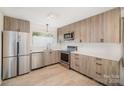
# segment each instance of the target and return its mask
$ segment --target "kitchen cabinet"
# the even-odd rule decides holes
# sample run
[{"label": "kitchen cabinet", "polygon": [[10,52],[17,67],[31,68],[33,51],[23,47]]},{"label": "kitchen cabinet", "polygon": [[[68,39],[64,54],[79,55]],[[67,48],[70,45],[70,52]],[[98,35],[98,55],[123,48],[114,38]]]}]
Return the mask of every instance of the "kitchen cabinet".
[{"label": "kitchen cabinet", "polygon": [[80,72],[80,68],[81,70],[80,66],[81,68],[81,61],[80,63],[81,59],[81,56],[78,54],[71,54],[71,68],[73,68],[75,70]]},{"label": "kitchen cabinet", "polygon": [[58,41],[59,43],[63,43],[64,41],[64,28],[58,28],[57,33],[58,31]]},{"label": "kitchen cabinet", "polygon": [[44,54],[44,64],[45,66],[59,62],[58,61],[58,52],[56,51],[45,51]]},{"label": "kitchen cabinet", "polygon": [[103,25],[103,14],[101,14],[91,17],[91,38],[90,42],[99,42],[97,43],[101,42],[104,42],[104,37],[103,28],[104,30]]},{"label": "kitchen cabinet", "polygon": [[34,69],[39,68],[44,66],[43,53],[44,52],[40,52],[38,53],[32,53],[31,56],[31,69]]},{"label": "kitchen cabinet", "polygon": [[87,66],[88,57],[84,55],[81,55],[82,60],[79,62],[81,62],[80,71],[81,73],[86,75],[87,73],[87,68],[86,70]]},{"label": "kitchen cabinet", "polygon": [[120,74],[119,71],[120,67],[119,66],[119,62],[105,59],[94,57],[85,55],[72,53],[71,56],[71,65],[70,63],[71,68],[83,74],[88,76],[89,77],[93,78],[95,80],[107,85],[118,85],[119,81]]},{"label": "kitchen cabinet", "polygon": [[30,25],[29,21],[21,20],[19,20],[19,30],[22,32],[30,32]]},{"label": "kitchen cabinet", "polygon": [[87,42],[88,35],[87,34],[87,30],[86,26],[87,28],[86,20],[82,20],[84,21],[81,21],[81,27],[80,40],[82,42]]},{"label": "kitchen cabinet", "polygon": [[51,63],[53,64],[59,62],[58,59],[59,55],[58,57],[58,51],[52,51],[51,53],[50,51]]},{"label": "kitchen cabinet", "polygon": [[79,43],[80,41],[80,35],[81,27],[81,23],[79,22],[77,22],[73,24],[74,28],[73,27],[74,33],[74,42],[75,42]]},{"label": "kitchen cabinet", "polygon": [[24,32],[28,32],[29,34],[30,30],[30,22],[25,20],[17,19],[12,17],[4,16],[4,30],[7,31],[15,31]]},{"label": "kitchen cabinet", "polygon": [[120,25],[121,19],[120,21],[121,15],[120,8],[116,8],[116,9],[111,10],[104,13],[104,22],[103,20],[104,24],[104,41],[108,43],[112,42],[113,43],[120,43],[121,42],[120,39],[121,41],[121,36]]},{"label": "kitchen cabinet", "polygon": [[49,51],[45,51],[44,54],[44,63],[45,67],[46,65],[50,65],[51,63],[50,52]]},{"label": "kitchen cabinet", "polygon": [[120,65],[119,67],[120,62],[113,61],[109,60],[104,60],[104,84],[109,85],[119,85],[120,75],[120,70],[119,72],[120,69]]},{"label": "kitchen cabinet", "polygon": [[19,26],[18,22],[20,22],[16,19],[11,17],[5,16],[4,17],[4,30],[9,31],[19,31]]},{"label": "kitchen cabinet", "polygon": [[90,78],[95,78],[95,67],[96,67],[94,62],[95,60],[95,58],[90,56],[88,56],[88,59],[86,65],[86,69],[87,73],[86,71],[87,76],[92,77]]},{"label": "kitchen cabinet", "polygon": [[95,58],[95,62],[94,60],[95,64],[95,79],[100,82],[104,83],[104,60],[100,58]]},{"label": "kitchen cabinet", "polygon": [[56,56],[55,54],[56,58],[56,63],[59,62],[60,62],[61,58],[60,60],[61,53],[58,49],[56,52]]},{"label": "kitchen cabinet", "polygon": [[[63,27],[60,28],[63,29],[61,33],[67,33],[69,31],[74,31],[74,36],[75,34],[74,41],[74,42],[78,42],[91,43],[119,43],[121,42],[121,25],[120,27],[121,23],[121,12],[120,8],[117,8],[110,10],[106,12],[96,15],[80,21],[73,23]],[[67,28],[70,30],[65,30],[65,28]],[[64,40],[63,38],[62,41]]]}]

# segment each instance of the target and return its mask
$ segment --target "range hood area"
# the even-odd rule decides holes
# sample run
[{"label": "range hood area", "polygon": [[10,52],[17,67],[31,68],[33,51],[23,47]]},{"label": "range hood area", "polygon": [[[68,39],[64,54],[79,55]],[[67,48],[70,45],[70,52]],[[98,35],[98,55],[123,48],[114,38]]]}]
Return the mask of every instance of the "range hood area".
[{"label": "range hood area", "polygon": [[[93,83],[95,85],[120,86],[124,86],[124,26],[124,19],[122,16],[122,8],[115,8],[110,9],[92,16],[88,16],[87,18],[83,19],[83,18],[78,21],[74,21],[70,24],[58,26],[55,31],[54,29],[55,23],[51,25],[57,18],[50,15],[48,19],[49,27],[48,29],[48,24],[44,26],[44,28],[42,24],[37,24],[33,25],[33,21],[30,20],[30,18],[27,20],[13,17],[4,15],[0,12],[0,24],[0,46],[0,85],[14,85],[14,82],[10,81],[12,80],[16,82],[15,85],[26,85],[26,83],[32,85],[62,85],[79,85],[84,85],[86,86],[91,84],[92,87]],[[88,80],[83,82],[82,77]],[[62,21],[58,19],[58,25]],[[39,73],[40,78],[36,74]],[[80,75],[79,78],[74,76],[77,76]],[[17,81],[21,79],[21,82]],[[63,77],[62,81],[60,78]],[[47,33],[45,35],[44,31]],[[47,83],[52,82],[49,84]],[[69,14],[66,15],[69,16]],[[42,7],[41,10],[42,12]],[[69,22],[64,22],[67,23]],[[30,84],[29,82],[30,79]]]}]

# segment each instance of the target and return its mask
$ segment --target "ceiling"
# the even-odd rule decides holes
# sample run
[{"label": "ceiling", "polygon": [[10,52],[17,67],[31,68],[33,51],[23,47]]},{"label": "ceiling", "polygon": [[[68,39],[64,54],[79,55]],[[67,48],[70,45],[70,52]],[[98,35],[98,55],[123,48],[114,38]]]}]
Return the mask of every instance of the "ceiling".
[{"label": "ceiling", "polygon": [[[86,18],[103,12],[109,10],[113,8],[111,7],[1,7],[0,9],[3,13],[5,15],[17,18],[24,19],[31,21],[32,24],[36,24],[41,25],[42,28],[45,28],[47,23],[50,27],[55,29],[56,28],[72,23]],[[49,14],[54,16],[53,19],[48,19]]]}]

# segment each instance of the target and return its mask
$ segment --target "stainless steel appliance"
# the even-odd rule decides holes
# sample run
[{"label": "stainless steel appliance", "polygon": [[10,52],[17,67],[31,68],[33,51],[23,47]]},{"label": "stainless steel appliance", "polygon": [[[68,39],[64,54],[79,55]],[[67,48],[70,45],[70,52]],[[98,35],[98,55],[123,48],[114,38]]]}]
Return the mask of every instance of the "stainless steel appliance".
[{"label": "stainless steel appliance", "polygon": [[64,36],[64,40],[68,41],[73,40],[74,40],[74,32],[69,32],[71,33],[65,33]]},{"label": "stainless steel appliance", "polygon": [[33,52],[31,55],[31,68],[32,70],[35,69],[42,67],[44,65],[43,62],[43,52]]},{"label": "stainless steel appliance", "polygon": [[77,50],[77,46],[67,46],[67,50],[65,50],[61,51],[61,59],[60,63],[69,68],[70,66],[70,55],[72,51],[76,51]]},{"label": "stainless steel appliance", "polygon": [[[120,84],[123,85],[124,85],[124,36],[122,36],[122,60],[120,64]],[[121,27],[123,27],[122,31],[122,35],[124,35],[124,18],[122,19],[123,23],[122,22],[123,26]]]},{"label": "stainless steel appliance", "polygon": [[2,79],[7,79],[15,76],[24,74],[29,72],[30,70],[30,62],[29,53],[29,49],[28,45],[29,47],[28,37],[28,33],[21,32],[7,31],[3,31],[2,35],[3,39],[3,50],[2,54],[3,52],[2,59],[3,57],[2,62]]}]

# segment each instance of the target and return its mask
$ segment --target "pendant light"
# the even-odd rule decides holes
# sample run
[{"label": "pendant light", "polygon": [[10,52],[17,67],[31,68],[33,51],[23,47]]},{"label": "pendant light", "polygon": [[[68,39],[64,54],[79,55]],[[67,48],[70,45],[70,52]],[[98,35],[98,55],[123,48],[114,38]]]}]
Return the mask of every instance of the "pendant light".
[{"label": "pendant light", "polygon": [[46,24],[46,30],[48,33],[48,24]]}]

